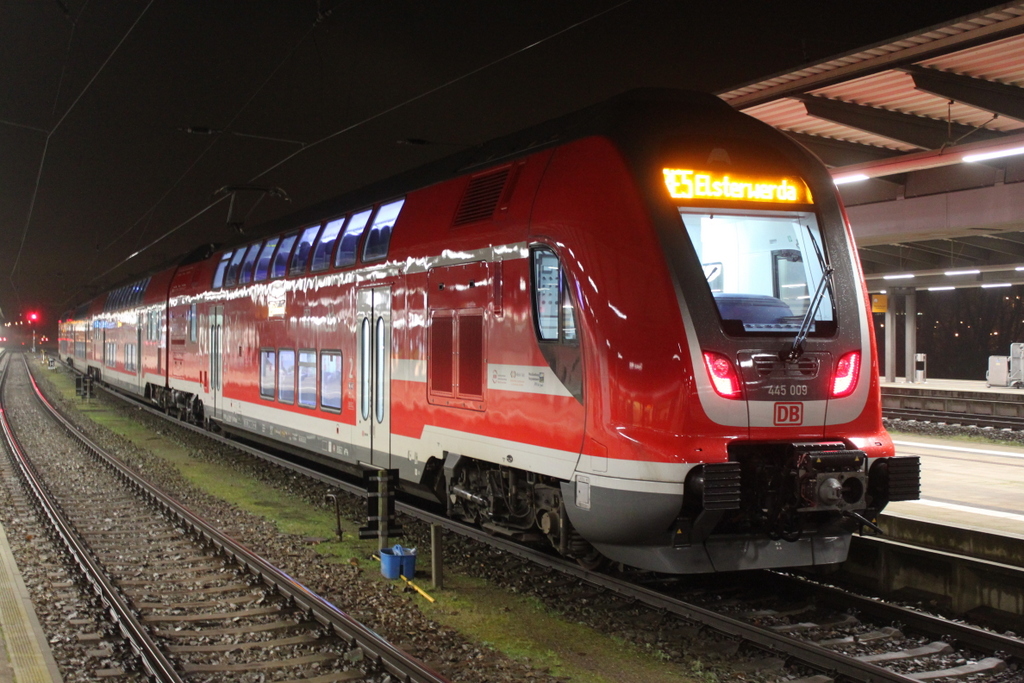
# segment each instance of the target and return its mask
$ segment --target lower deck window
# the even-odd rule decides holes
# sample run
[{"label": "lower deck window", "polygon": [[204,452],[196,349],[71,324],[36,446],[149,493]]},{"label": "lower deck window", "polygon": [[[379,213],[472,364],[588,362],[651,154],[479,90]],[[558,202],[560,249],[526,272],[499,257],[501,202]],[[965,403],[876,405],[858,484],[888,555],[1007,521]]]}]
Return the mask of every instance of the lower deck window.
[{"label": "lower deck window", "polygon": [[340,412],[342,397],[342,353],[333,351],[325,351],[321,353],[320,372],[320,385],[321,409]]},{"label": "lower deck window", "polygon": [[260,394],[262,398],[272,399],[274,398],[276,386],[275,382],[276,374],[276,352],[273,350],[261,350],[260,355]]},{"label": "lower deck window", "polygon": [[278,374],[278,400],[285,403],[294,403],[295,399],[295,351],[291,349],[282,349],[279,351]]},{"label": "lower deck window", "polygon": [[317,373],[316,352],[312,350],[299,352],[298,380],[298,388],[299,392],[298,401],[299,405],[308,408],[315,408],[317,396]]}]

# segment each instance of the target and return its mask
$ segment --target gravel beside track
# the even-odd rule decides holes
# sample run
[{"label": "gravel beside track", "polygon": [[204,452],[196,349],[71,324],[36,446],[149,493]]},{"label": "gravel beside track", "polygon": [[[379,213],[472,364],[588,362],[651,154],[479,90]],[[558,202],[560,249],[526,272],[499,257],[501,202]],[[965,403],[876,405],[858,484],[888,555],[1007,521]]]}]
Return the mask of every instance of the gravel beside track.
[{"label": "gravel beside track", "polygon": [[[458,633],[425,617],[407,594],[396,585],[362,579],[360,567],[331,562],[316,552],[309,540],[281,533],[271,522],[249,514],[193,488],[175,470],[159,458],[116,435],[78,413],[75,402],[62,400],[48,383],[45,372],[34,372],[44,391],[75,424],[97,442],[156,485],[206,519],[215,520],[222,530],[291,574],[355,618],[455,681],[535,681],[542,683],[564,680],[465,640]],[[113,402],[110,406],[129,412],[133,418],[186,447],[198,458],[229,464],[278,488],[288,490],[322,506],[327,488],[256,460],[251,457]],[[79,653],[76,660],[55,652],[59,665],[73,675],[66,680],[96,680],[90,677],[74,678],[75,670],[86,653]],[[17,374],[8,379],[10,401],[33,401],[26,388],[10,386]],[[365,510],[365,503],[352,498],[346,512],[357,521]],[[40,424],[39,437],[45,440],[52,425]],[[19,559],[19,565],[33,563],[30,555]],[[46,592],[32,595],[35,602],[46,599]],[[56,637],[74,640],[78,631]]]},{"label": "gravel beside track", "polygon": [[[456,632],[424,617],[411,597],[396,586],[361,579],[362,571],[376,571],[375,563],[363,568],[333,563],[318,555],[306,540],[281,534],[273,525],[195,490],[159,458],[102,428],[77,412],[76,402],[56,399],[62,409],[83,431],[203,517],[218,520],[227,533],[281,567],[351,615],[455,681],[555,681],[566,680],[465,640]],[[581,582],[535,567],[497,550],[445,532],[445,569],[493,582],[517,595],[530,595],[564,618],[622,639],[680,665],[680,674],[692,672],[695,679],[734,678],[738,670],[747,681],[773,681],[788,677],[782,661],[753,649],[737,649],[737,643],[713,636],[652,609],[607,595]],[[188,449],[196,458],[226,464],[277,489],[286,490],[315,505],[323,507],[325,494],[336,491],[174,425],[114,399],[103,398],[97,399]],[[429,526],[403,516],[402,524],[407,533],[402,545],[429,547]],[[359,523],[365,522],[365,500],[341,494],[343,516]],[[46,372],[35,371],[36,378],[52,401],[57,393],[48,387]]]}]

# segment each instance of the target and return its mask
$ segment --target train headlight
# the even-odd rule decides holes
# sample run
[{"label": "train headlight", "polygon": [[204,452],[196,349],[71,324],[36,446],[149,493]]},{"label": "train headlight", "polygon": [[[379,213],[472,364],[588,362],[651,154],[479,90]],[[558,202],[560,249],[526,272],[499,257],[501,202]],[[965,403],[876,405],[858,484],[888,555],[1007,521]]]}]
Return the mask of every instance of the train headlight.
[{"label": "train headlight", "polygon": [[716,393],[723,397],[733,399],[741,398],[741,382],[731,361],[724,355],[717,353],[704,351],[703,356],[706,368]]},{"label": "train headlight", "polygon": [[852,394],[856,387],[859,375],[860,363],[860,351],[852,351],[841,357],[836,366],[832,381],[831,392],[831,398],[837,398],[844,397]]}]

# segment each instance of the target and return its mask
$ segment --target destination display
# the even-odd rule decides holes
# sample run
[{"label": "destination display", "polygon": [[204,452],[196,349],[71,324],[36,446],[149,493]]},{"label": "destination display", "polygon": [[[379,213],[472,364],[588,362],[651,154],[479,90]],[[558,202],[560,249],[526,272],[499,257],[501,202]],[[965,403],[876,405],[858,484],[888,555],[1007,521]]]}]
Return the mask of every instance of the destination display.
[{"label": "destination display", "polygon": [[693,169],[680,169],[664,168],[663,172],[666,186],[671,197],[678,199],[706,199],[732,201],[785,203],[790,204],[812,204],[811,193],[804,182],[797,178],[753,178],[729,173],[725,174]]}]

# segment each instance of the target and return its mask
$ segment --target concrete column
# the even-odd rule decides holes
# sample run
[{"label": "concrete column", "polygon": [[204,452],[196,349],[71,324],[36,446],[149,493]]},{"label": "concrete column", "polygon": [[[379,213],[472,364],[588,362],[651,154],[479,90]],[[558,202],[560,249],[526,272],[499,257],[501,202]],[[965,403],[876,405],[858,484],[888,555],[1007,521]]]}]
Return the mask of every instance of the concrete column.
[{"label": "concrete column", "polygon": [[895,382],[896,368],[896,302],[897,298],[895,290],[890,290],[888,297],[888,305],[885,314],[884,341],[885,355],[885,381],[891,383]]},{"label": "concrete column", "polygon": [[907,288],[904,294],[906,319],[905,324],[905,372],[907,384],[913,383],[915,379],[916,330],[916,320],[917,316],[916,307],[916,290],[912,288]]}]

